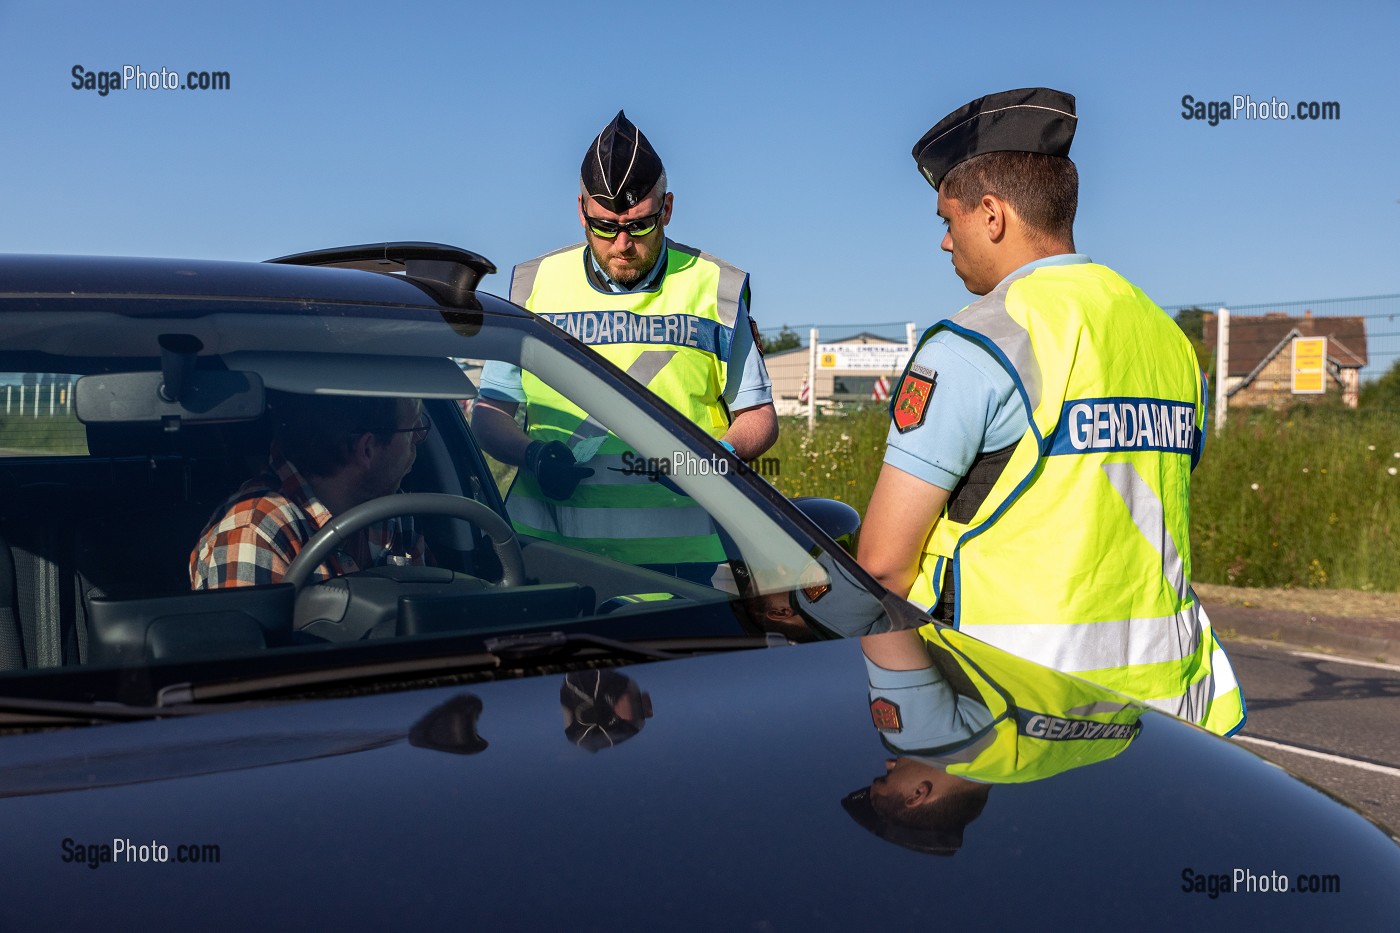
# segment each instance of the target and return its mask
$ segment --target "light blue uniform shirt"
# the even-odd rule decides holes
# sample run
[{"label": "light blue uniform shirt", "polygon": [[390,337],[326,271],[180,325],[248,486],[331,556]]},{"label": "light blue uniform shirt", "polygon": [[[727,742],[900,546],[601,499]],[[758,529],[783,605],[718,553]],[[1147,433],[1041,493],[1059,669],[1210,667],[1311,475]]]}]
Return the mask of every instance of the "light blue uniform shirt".
[{"label": "light blue uniform shirt", "polygon": [[884,734],[884,741],[900,751],[917,752],[965,742],[992,726],[994,717],[984,703],[957,694],[935,667],[904,671],[893,671],[882,668],[866,657],[870,700],[884,699],[898,707],[903,721],[897,734]]},{"label": "light blue uniform shirt", "polygon": [[[945,328],[924,343],[913,360],[938,375],[921,425],[901,434],[892,424],[883,462],[950,492],[967,473],[978,454],[998,451],[1017,443],[1029,427],[1028,414],[1010,372],[983,345]],[[1032,261],[1006,277],[1015,278],[1043,266],[1079,264],[1092,261],[1084,254],[1063,254]]]},{"label": "light blue uniform shirt", "polygon": [[[756,350],[749,323],[747,288],[739,301],[723,396],[731,411],[738,411],[772,402],[771,381],[761,354]],[[486,361],[481,374],[479,390],[482,397],[524,404],[527,400],[522,384],[520,367],[499,361]],[[646,276],[630,289],[617,282],[603,272],[590,251],[589,259],[599,276],[613,292],[639,291],[650,287],[663,268],[665,255],[661,257]]]}]

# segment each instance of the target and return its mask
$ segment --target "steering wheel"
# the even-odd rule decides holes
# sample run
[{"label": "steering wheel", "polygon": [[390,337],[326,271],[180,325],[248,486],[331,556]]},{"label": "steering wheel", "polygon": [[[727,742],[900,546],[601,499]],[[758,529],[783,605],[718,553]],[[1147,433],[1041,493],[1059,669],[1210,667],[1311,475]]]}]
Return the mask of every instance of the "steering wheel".
[{"label": "steering wheel", "polygon": [[397,516],[409,514],[430,514],[457,517],[476,525],[491,541],[494,552],[502,566],[501,586],[519,586],[525,583],[525,571],[521,547],[512,527],[489,507],[473,499],[440,493],[409,493],[383,496],[353,507],[334,517],[308,541],[289,565],[282,582],[291,583],[299,594],[316,569],[330,557],[343,541],[366,526]]}]

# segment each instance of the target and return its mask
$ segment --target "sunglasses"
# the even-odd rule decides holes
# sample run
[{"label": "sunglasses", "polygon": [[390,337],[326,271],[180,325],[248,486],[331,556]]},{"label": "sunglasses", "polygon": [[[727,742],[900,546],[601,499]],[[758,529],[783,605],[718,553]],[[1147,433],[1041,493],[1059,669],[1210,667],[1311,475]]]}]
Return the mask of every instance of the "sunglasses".
[{"label": "sunglasses", "polygon": [[653,214],[626,222],[617,222],[593,217],[584,212],[584,218],[590,231],[596,236],[607,239],[612,239],[625,230],[629,236],[634,238],[647,236],[656,228],[664,211],[664,207]]}]

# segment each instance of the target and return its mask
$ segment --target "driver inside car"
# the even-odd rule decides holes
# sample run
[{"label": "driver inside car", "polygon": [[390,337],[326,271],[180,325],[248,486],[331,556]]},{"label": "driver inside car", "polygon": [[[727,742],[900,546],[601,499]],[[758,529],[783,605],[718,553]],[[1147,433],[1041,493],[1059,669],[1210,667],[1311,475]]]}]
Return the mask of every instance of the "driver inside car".
[{"label": "driver inside car", "polygon": [[[332,517],[362,503],[397,492],[431,426],[419,399],[342,396],[311,396],[269,392],[274,434],[265,470],[245,483],[214,513],[189,558],[192,590],[279,583],[302,548]],[[394,518],[367,527],[350,537],[312,576],[321,581],[378,565],[425,564],[424,539],[412,531],[407,519]]]}]

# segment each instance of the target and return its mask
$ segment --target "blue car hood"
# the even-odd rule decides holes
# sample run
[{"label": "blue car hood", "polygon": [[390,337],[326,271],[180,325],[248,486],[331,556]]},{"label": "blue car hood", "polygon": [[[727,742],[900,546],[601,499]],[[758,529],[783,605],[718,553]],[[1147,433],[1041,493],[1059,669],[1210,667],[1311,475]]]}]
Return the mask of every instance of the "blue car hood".
[{"label": "blue car hood", "polygon": [[[0,914],[5,929],[66,928],[83,919],[124,928],[428,928],[797,930],[894,928],[901,924],[953,923],[974,928],[1164,929],[1393,924],[1400,911],[1400,849],[1384,830],[1249,752],[1164,715],[1144,713],[1134,742],[1112,758],[1038,780],[995,785],[955,852],[929,855],[879,838],[850,817],[840,801],[884,772],[889,753],[872,725],[859,644],[849,640],[621,667],[648,697],[654,714],[633,736],[590,752],[565,735],[560,674],[342,699],[295,702],[183,718],[0,737],[0,809],[8,883]],[[1239,869],[1258,877],[1337,876],[1341,891],[1327,894],[1222,893],[1222,879]],[[446,746],[409,738],[432,711],[456,703],[473,709],[474,727]]]}]

